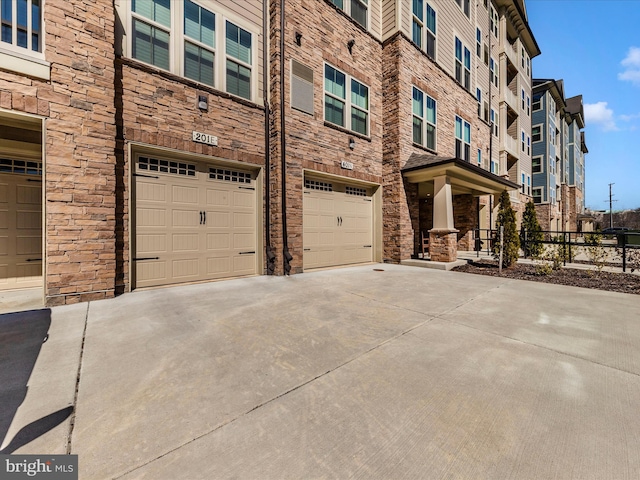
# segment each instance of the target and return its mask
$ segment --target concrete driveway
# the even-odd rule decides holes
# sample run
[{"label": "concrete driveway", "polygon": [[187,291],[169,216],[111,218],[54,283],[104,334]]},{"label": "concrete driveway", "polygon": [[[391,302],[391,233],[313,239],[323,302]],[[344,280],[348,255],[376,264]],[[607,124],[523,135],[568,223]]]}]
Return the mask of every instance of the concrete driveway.
[{"label": "concrete driveway", "polygon": [[31,346],[29,355],[36,355],[23,403],[0,412],[11,420],[3,445],[4,453],[78,453],[81,479],[304,479],[319,478],[414,479],[636,479],[640,471],[640,296],[614,293],[394,265],[369,265],[286,277],[261,277],[136,292],[114,299],[51,309],[48,340],[39,348]]}]

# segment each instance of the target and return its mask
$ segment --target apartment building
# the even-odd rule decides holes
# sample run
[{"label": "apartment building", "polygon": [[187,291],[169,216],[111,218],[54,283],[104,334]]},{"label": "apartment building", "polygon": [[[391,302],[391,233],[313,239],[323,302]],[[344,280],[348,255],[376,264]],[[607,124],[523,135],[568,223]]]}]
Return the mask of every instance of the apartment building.
[{"label": "apartment building", "polygon": [[544,230],[553,231],[575,231],[580,229],[580,216],[584,214],[584,155],[589,152],[586,146],[584,132],[584,113],[581,95],[565,99],[563,80],[543,79],[534,79],[532,140],[533,144],[533,197],[539,222]]},{"label": "apartment building", "polygon": [[507,188],[516,204],[527,198],[531,166],[531,59],[540,53],[528,24],[523,0],[413,0],[289,0],[285,1],[193,0],[69,0],[2,0],[2,36],[0,45],[0,238],[5,247],[0,263],[0,289],[43,286],[45,303],[52,305],[103,298],[137,288],[265,274],[299,273],[316,268],[380,261],[398,262],[418,255],[423,234],[429,237],[431,260],[452,261],[458,249],[472,249],[472,230],[490,226],[496,197]]}]

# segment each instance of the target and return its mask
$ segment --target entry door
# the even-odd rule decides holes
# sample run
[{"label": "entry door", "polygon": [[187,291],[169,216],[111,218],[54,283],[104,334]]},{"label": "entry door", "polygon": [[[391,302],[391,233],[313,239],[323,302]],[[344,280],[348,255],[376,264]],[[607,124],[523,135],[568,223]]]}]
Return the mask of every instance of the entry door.
[{"label": "entry door", "polygon": [[0,159],[0,171],[5,173],[0,173],[0,289],[7,290],[42,286],[42,191],[41,162]]},{"label": "entry door", "polygon": [[136,218],[135,222],[136,236],[134,263],[136,276],[135,283],[136,288],[251,275],[257,273],[256,236],[256,201],[255,180],[252,173],[232,169],[213,167],[203,163],[173,161],[139,156],[135,179]]},{"label": "entry door", "polygon": [[303,264],[304,268],[315,268],[371,262],[373,258],[373,219],[372,196],[367,188],[346,185],[331,181],[306,179],[303,200],[303,241],[304,249]]}]

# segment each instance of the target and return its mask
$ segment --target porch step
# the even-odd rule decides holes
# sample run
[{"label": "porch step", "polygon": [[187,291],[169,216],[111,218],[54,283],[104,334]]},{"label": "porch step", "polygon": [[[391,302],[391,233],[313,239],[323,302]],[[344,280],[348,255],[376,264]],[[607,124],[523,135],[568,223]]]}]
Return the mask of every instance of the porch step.
[{"label": "porch step", "polygon": [[401,260],[400,264],[402,265],[443,270],[450,270],[458,266],[466,265],[469,262],[467,260],[459,259],[455,261],[451,262],[438,262],[429,260],[417,259],[408,259],[406,260]]}]

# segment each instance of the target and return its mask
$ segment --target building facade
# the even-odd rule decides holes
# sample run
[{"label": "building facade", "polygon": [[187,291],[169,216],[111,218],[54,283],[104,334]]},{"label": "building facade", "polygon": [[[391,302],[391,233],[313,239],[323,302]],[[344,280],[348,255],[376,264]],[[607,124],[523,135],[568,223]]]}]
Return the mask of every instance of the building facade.
[{"label": "building facade", "polygon": [[[46,0],[3,0],[0,51],[0,238],[5,246],[0,265],[0,289],[44,286],[44,303],[54,305],[109,297],[131,289],[263,274],[293,274],[319,268],[368,262],[399,262],[419,255],[422,237],[429,238],[431,259],[451,262],[459,249],[472,249],[473,229],[490,227],[497,195],[507,188],[518,207],[531,195],[531,59],[540,53],[528,24],[524,0],[413,0],[271,0],[108,0],[55,2]],[[583,166],[576,157],[572,174],[578,187]]]},{"label": "building facade", "polygon": [[543,230],[556,232],[565,231],[577,231],[581,229],[580,217],[585,213],[584,194],[585,155],[588,151],[586,146],[584,132],[584,113],[581,95],[565,99],[563,80],[541,79],[534,79],[532,140],[533,144],[533,197],[538,218]]}]

